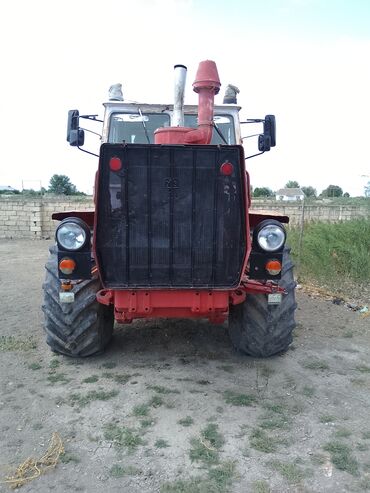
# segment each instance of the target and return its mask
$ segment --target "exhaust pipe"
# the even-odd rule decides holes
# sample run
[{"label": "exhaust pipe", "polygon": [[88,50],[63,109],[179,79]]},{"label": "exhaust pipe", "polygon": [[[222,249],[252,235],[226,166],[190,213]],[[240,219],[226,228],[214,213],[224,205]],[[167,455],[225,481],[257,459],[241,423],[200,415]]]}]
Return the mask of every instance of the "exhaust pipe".
[{"label": "exhaust pipe", "polygon": [[172,121],[172,127],[184,127],[184,97],[186,78],[187,71],[187,67],[183,65],[174,65],[175,74],[174,95],[174,105]]}]

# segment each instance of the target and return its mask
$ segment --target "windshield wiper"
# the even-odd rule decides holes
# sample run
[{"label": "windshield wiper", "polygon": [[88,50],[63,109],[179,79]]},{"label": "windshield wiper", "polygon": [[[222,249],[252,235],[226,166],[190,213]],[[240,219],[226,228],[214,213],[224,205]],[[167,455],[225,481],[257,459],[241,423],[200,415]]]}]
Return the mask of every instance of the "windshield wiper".
[{"label": "windshield wiper", "polygon": [[215,122],[213,122],[213,125],[216,131],[225,144],[228,145],[228,143],[222,133],[221,130],[220,130]]},{"label": "windshield wiper", "polygon": [[138,111],[141,117],[141,119],[143,126],[145,134],[146,137],[149,144],[151,143],[150,140],[147,129],[144,119],[143,115],[140,108],[138,108]]}]

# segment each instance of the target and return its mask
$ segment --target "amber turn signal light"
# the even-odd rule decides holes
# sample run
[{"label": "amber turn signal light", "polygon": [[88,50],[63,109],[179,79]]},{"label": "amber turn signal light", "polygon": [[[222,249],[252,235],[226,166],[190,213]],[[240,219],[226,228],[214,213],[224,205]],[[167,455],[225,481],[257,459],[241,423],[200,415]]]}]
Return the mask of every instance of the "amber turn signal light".
[{"label": "amber turn signal light", "polygon": [[70,275],[74,270],[76,266],[76,264],[74,260],[67,258],[65,258],[61,260],[59,264],[59,269],[63,274]]},{"label": "amber turn signal light", "polygon": [[282,266],[281,262],[277,260],[270,260],[266,263],[265,267],[266,271],[271,275],[277,275],[281,272]]}]

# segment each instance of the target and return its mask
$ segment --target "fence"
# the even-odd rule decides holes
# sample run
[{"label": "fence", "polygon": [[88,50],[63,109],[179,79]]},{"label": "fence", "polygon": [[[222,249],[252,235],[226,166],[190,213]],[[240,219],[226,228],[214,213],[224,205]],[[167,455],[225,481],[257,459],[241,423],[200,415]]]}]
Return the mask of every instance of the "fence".
[{"label": "fence", "polygon": [[[44,196],[44,197],[0,196],[0,238],[29,238],[39,239],[53,236],[57,222],[51,219],[52,212],[61,211],[94,209],[92,197],[61,196],[57,197]],[[363,217],[370,218],[370,208],[365,205],[343,205],[319,203],[304,203],[288,204],[280,202],[255,200],[252,204],[252,211],[259,212],[273,212],[289,216],[291,224],[298,225],[303,221],[316,221],[335,222]]]}]

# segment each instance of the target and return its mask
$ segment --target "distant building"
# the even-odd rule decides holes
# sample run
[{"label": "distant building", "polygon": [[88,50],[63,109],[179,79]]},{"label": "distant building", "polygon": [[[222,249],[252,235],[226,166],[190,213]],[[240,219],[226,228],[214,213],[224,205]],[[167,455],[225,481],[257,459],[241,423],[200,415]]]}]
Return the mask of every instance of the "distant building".
[{"label": "distant building", "polygon": [[276,200],[287,201],[297,201],[302,200],[306,197],[305,196],[304,192],[299,188],[285,188],[278,190],[276,193]]}]

